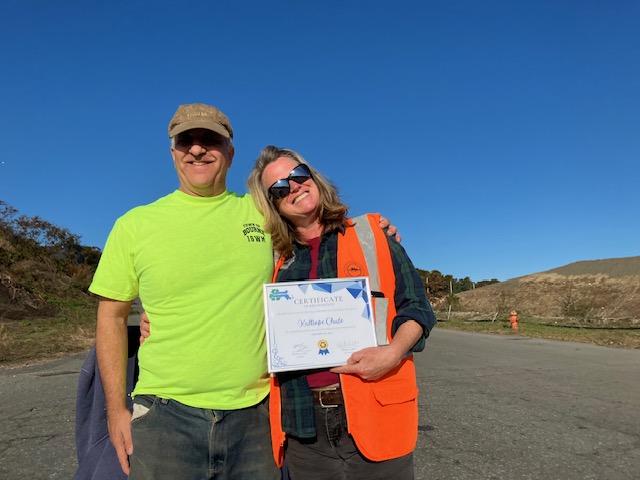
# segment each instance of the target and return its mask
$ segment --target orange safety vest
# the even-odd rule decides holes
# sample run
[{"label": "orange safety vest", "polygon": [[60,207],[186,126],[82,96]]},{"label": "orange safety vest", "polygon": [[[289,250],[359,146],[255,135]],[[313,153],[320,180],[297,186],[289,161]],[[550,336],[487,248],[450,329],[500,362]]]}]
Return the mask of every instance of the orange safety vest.
[{"label": "orange safety vest", "polygon": [[[340,374],[340,382],[344,398],[348,429],[361,453],[369,460],[382,461],[400,457],[411,453],[416,447],[418,428],[418,394],[413,355],[407,355],[400,364],[380,379],[373,381],[364,380],[356,375]],[[394,301],[395,289],[395,278],[390,252],[384,232],[379,228],[379,215],[369,214],[356,218],[338,239],[337,271],[339,277],[369,276],[370,290],[384,293],[384,298],[373,297],[378,345],[384,345],[391,341],[392,322],[396,314]],[[277,464],[282,466],[286,434],[282,431],[280,387],[276,376],[271,376],[270,415],[273,453]],[[273,282],[284,261],[280,259],[276,265]]]}]

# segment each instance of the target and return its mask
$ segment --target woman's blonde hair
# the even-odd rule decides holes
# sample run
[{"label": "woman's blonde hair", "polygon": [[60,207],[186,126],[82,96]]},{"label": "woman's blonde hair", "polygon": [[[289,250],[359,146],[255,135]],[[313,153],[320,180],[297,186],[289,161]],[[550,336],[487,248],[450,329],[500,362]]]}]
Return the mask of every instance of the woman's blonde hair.
[{"label": "woman's blonde hair", "polygon": [[305,243],[290,222],[280,215],[276,207],[270,198],[267,187],[262,184],[262,174],[267,166],[281,157],[288,157],[299,163],[303,163],[309,167],[312,177],[319,191],[318,218],[325,231],[330,229],[347,226],[347,215],[348,207],[342,203],[339,197],[337,187],[306,162],[304,158],[293,150],[276,147],[271,145],[264,148],[257,159],[247,181],[247,185],[257,207],[264,217],[265,221],[264,227],[271,235],[274,249],[281,255],[287,258],[292,255],[294,242]]}]

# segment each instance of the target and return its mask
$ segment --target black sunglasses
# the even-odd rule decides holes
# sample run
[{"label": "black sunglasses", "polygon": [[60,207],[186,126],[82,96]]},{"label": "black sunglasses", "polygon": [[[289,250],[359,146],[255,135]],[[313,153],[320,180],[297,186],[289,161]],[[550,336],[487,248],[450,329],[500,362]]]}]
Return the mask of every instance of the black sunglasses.
[{"label": "black sunglasses", "polygon": [[187,150],[197,143],[202,147],[208,150],[224,144],[226,140],[223,136],[210,130],[204,130],[201,132],[194,132],[194,130],[188,130],[188,131],[178,134],[175,139],[175,145],[177,149],[182,149]]},{"label": "black sunglasses", "polygon": [[291,180],[299,184],[302,184],[313,176],[308,166],[304,164],[299,164],[290,172],[289,177],[278,180],[269,187],[268,191],[270,196],[274,199],[281,199],[287,196],[290,192],[290,182]]}]

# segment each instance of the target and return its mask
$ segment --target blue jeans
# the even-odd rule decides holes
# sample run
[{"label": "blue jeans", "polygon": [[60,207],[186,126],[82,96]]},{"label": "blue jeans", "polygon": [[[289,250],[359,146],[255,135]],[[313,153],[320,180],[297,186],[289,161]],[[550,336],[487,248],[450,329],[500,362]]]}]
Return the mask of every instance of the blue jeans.
[{"label": "blue jeans", "polygon": [[378,462],[370,461],[361,454],[348,430],[345,411],[342,405],[332,408],[324,408],[318,405],[314,405],[314,410],[317,436],[310,439],[301,439],[291,436],[287,436],[287,443],[284,457],[291,480],[404,480],[414,480],[413,459],[413,453],[394,459]]},{"label": "blue jeans", "polygon": [[139,395],[134,398],[134,414],[132,422],[133,454],[130,458],[131,473],[129,478],[133,480],[147,479],[196,480],[206,479],[225,480],[276,480],[281,478],[281,474],[274,461],[272,452],[269,423],[268,398],[256,405],[248,408],[224,411],[193,408],[172,400],[148,395]]}]

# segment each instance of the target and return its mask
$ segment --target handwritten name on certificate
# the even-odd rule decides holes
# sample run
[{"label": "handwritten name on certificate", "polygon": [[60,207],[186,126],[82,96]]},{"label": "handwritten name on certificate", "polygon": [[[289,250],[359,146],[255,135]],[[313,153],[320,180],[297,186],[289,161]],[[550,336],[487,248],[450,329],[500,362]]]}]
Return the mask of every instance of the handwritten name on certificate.
[{"label": "handwritten name on certificate", "polygon": [[264,298],[269,372],[278,372],[331,367],[345,364],[352,353],[367,347],[376,346],[376,339],[370,289],[367,276],[339,279],[329,279],[268,284],[264,284]]}]

